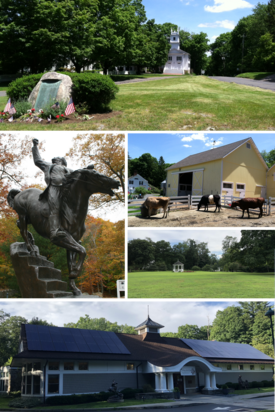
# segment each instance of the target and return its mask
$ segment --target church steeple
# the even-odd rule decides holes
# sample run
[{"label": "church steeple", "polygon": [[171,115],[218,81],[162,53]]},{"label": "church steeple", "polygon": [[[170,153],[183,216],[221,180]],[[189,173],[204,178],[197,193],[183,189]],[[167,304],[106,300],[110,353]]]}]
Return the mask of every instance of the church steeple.
[{"label": "church steeple", "polygon": [[171,28],[170,42],[171,48],[170,50],[174,49],[179,50],[180,48],[180,36],[179,31],[180,33],[180,28],[178,27],[176,31],[173,31]]}]

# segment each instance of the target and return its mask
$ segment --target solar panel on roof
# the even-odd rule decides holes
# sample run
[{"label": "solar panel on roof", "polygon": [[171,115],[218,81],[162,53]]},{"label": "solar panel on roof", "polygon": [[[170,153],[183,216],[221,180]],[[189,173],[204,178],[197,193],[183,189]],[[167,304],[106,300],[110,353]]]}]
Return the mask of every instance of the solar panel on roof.
[{"label": "solar panel on roof", "polygon": [[263,353],[247,344],[233,343],[228,342],[208,341],[204,341],[188,339],[180,339],[200,355],[204,357],[212,358],[227,359],[238,359],[261,360],[271,360],[273,359]]},{"label": "solar panel on roof", "polygon": [[28,350],[52,351],[67,352],[101,353],[118,354],[131,354],[126,347],[120,340],[117,335],[113,332],[98,331],[77,329],[51,327],[39,325],[25,325],[26,334],[27,340]]}]

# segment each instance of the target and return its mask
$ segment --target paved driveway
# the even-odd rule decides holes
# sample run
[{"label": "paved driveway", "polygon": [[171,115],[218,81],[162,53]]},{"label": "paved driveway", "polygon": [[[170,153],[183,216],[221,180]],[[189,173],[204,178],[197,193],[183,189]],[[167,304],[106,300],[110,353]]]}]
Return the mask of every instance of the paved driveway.
[{"label": "paved driveway", "polygon": [[6,96],[6,91],[0,91],[0,97],[3,96],[1,97]]},{"label": "paved driveway", "polygon": [[243,78],[233,77],[212,76],[211,76],[208,77],[211,79],[230,83],[234,83],[248,86],[257,87],[270,90],[275,91],[275,82],[273,81],[255,80]]}]

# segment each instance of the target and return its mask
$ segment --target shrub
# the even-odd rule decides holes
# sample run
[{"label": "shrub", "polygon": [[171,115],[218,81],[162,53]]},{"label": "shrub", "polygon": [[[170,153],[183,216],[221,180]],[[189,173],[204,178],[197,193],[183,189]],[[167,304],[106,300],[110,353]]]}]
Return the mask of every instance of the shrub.
[{"label": "shrub", "polygon": [[211,271],[211,266],[208,264],[206,264],[202,269],[202,271]]},{"label": "shrub", "polygon": [[193,266],[192,269],[192,271],[200,271],[201,270],[200,267],[196,266]]},{"label": "shrub", "polygon": [[123,395],[125,400],[126,399],[130,399],[135,398],[135,394],[138,393],[143,393],[143,390],[141,389],[134,389],[130,388],[126,388],[120,391]]},{"label": "shrub", "polygon": [[77,74],[70,74],[73,82],[72,93],[75,104],[86,102],[90,110],[105,110],[110,104],[111,100],[115,99],[116,94],[119,89],[118,87],[109,76],[102,75],[95,73],[84,73]]},{"label": "shrub", "polygon": [[13,116],[15,117],[13,118],[17,118],[27,113],[27,111],[31,109],[32,107],[31,103],[26,100],[28,99],[21,99],[15,102],[14,101],[14,106],[16,110],[16,112]]},{"label": "shrub", "polygon": [[34,398],[25,398],[19,397],[21,398],[16,398],[10,401],[9,406],[9,407],[18,408],[30,408],[40,406],[42,403],[40,399]]},{"label": "shrub", "polygon": [[250,387],[253,388],[258,388],[259,384],[257,381],[253,381],[250,383]]},{"label": "shrub", "polygon": [[13,392],[9,392],[9,396],[15,398],[22,396],[21,395],[21,391],[15,391]]},{"label": "shrub", "polygon": [[143,389],[144,393],[156,392],[155,391],[155,389],[149,384],[145,384],[144,386],[143,384]]},{"label": "shrub", "polygon": [[28,99],[28,98],[32,91],[43,75],[43,73],[40,74],[30,75],[28,75],[24,76],[15,80],[10,83],[7,89],[7,94],[11,99],[13,101],[18,101],[24,99]]},{"label": "shrub", "polygon": [[262,382],[258,382],[258,386],[256,387],[262,388],[260,387],[264,387],[264,383]]},{"label": "shrub", "polygon": [[156,194],[160,194],[161,192],[161,190],[155,187],[150,184],[149,185],[151,189],[151,192]]},{"label": "shrub", "polygon": [[51,397],[46,399],[46,404],[49,405],[69,405],[85,403],[96,402],[105,401],[111,396],[110,392],[98,392],[100,393],[90,394],[73,395],[63,396],[57,396]]},{"label": "shrub", "polygon": [[149,192],[145,189],[147,188],[141,187],[136,187],[135,189],[135,193],[144,195],[148,193]]}]

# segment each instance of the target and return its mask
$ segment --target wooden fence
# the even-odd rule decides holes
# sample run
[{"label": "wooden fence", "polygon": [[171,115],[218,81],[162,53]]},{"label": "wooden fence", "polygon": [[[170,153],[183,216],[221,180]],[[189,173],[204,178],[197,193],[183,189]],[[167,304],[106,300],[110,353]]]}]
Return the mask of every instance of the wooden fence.
[{"label": "wooden fence", "polygon": [[[169,207],[169,211],[185,209],[185,210],[196,209],[201,198],[201,196],[199,195],[194,196],[190,195],[185,196],[176,196],[170,197]],[[140,215],[140,206],[144,203],[145,199],[141,199],[137,200],[128,200],[128,216],[135,216]],[[266,199],[263,205],[263,215],[270,215],[275,212],[275,197]],[[241,197],[221,195],[221,206],[229,209],[233,201],[241,200]],[[259,210],[249,209],[249,213],[253,213],[258,214]],[[210,208],[216,207],[215,203],[214,205],[209,205],[209,209]],[[161,209],[157,212],[159,212],[163,209]],[[239,208],[237,210],[241,211]]]}]

